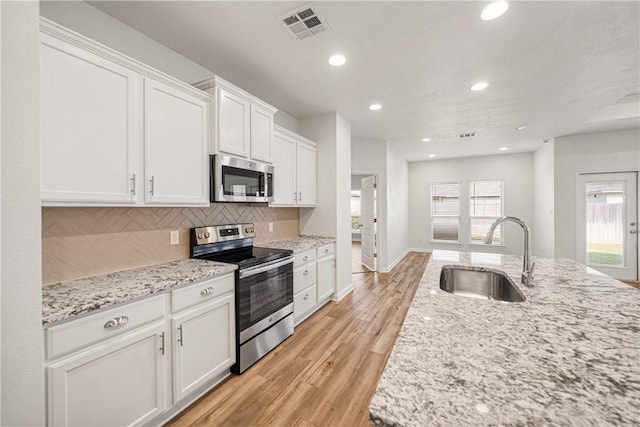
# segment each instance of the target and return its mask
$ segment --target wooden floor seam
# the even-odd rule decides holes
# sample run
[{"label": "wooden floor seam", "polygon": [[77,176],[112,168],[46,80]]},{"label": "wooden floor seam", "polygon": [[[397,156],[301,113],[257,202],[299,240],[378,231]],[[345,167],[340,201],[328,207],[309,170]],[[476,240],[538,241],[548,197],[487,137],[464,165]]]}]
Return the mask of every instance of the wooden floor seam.
[{"label": "wooden floor seam", "polygon": [[167,425],[172,427],[191,426],[302,426],[306,427],[335,426],[370,426],[368,407],[429,259],[429,253],[410,252],[388,273],[358,272],[352,274],[354,290],[339,302],[330,302],[297,327],[293,335],[243,374],[239,376],[233,376],[202,397]]}]

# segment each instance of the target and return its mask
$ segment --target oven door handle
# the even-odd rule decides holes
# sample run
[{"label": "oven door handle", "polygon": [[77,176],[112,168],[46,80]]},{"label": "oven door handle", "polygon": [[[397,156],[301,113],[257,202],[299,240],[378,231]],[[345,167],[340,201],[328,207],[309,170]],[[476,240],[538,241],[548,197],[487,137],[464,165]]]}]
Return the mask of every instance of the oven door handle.
[{"label": "oven door handle", "polygon": [[293,262],[294,258],[292,255],[282,260],[277,260],[266,264],[262,264],[258,266],[250,268],[240,271],[239,278],[241,279],[255,275],[269,270],[283,266],[289,264]]}]

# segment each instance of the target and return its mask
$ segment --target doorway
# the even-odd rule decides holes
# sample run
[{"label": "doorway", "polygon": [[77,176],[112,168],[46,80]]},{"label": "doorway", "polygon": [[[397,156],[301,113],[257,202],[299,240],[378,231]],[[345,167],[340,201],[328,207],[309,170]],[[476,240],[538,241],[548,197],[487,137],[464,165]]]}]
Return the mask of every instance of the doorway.
[{"label": "doorway", "polygon": [[370,271],[377,271],[377,244],[378,240],[377,221],[377,176],[373,174],[353,174],[351,181],[351,222],[352,244],[352,273],[362,273]]},{"label": "doorway", "polygon": [[616,172],[614,173],[598,173],[580,174],[577,181],[576,238],[577,260],[601,272],[618,279],[638,280],[637,197],[637,172]]}]

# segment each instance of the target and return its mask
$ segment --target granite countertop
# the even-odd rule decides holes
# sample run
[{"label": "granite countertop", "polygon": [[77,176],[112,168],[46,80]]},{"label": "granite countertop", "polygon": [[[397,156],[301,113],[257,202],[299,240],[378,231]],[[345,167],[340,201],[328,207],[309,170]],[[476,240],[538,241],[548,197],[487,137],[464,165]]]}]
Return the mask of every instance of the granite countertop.
[{"label": "granite countertop", "polygon": [[193,259],[186,259],[153,266],[145,267],[51,285],[43,286],[43,324],[47,326],[100,309],[109,308],[115,305],[130,302],[146,296],[218,276],[234,271],[238,266],[229,264]]},{"label": "granite countertop", "polygon": [[[520,284],[522,257],[434,250],[370,405],[370,416],[375,425],[413,426],[546,425],[637,425],[640,421],[640,291],[571,260],[536,258],[534,288],[527,288]],[[505,271],[528,299],[523,303],[508,303],[453,295],[439,289],[439,278],[442,265],[478,265]]]},{"label": "granite countertop", "polygon": [[336,239],[335,238],[319,236],[301,235],[300,237],[292,239],[263,243],[256,246],[261,246],[276,249],[285,249],[292,250],[294,254],[315,248],[335,243]]}]

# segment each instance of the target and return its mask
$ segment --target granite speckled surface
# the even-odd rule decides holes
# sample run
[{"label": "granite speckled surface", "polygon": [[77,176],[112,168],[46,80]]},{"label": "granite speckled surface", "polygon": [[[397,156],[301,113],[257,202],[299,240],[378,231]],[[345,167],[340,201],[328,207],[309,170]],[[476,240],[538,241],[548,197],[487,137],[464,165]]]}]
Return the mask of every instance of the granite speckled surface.
[{"label": "granite speckled surface", "polygon": [[278,249],[285,249],[292,250],[294,254],[326,245],[335,243],[335,238],[319,236],[302,235],[297,238],[272,242],[263,243],[258,246],[260,246]]},{"label": "granite speckled surface", "polygon": [[218,276],[234,271],[238,267],[234,265],[194,259],[186,259],[157,265],[118,272],[100,276],[60,283],[43,287],[43,324],[47,326],[100,309],[110,308],[115,305],[130,302],[146,296]]},{"label": "granite speckled surface", "polygon": [[[527,288],[520,284],[522,257],[434,250],[370,405],[370,416],[375,425],[411,426],[558,425],[601,426],[606,425],[638,425],[640,421],[640,291],[570,260],[536,258],[534,288]],[[510,303],[453,295],[439,289],[439,278],[442,265],[482,265],[505,271],[528,299],[523,303]]]}]

